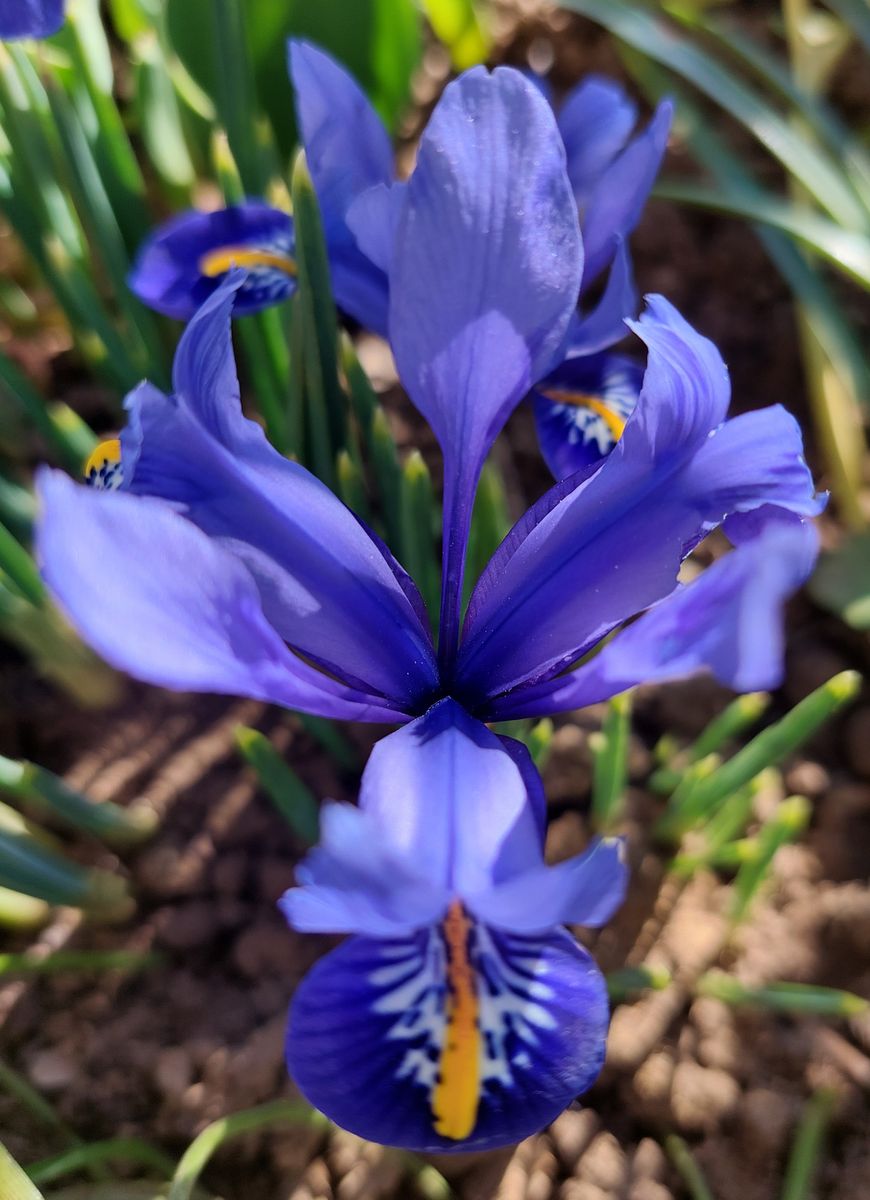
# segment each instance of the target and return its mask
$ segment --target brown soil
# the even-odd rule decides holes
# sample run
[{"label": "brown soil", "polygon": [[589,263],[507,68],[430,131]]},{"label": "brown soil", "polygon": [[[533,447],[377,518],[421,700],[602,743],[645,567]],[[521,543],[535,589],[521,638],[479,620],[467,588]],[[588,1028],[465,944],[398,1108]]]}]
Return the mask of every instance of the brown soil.
[{"label": "brown soil", "polygon": [[[774,1200],[798,1116],[813,1089],[830,1084],[840,1097],[813,1194],[820,1200],[854,1200],[870,1194],[870,1020],[834,1021],[734,1009],[691,993],[699,973],[716,964],[750,985],[785,979],[846,988],[866,995],[870,989],[870,702],[866,698],[820,736],[786,771],[786,788],[810,796],[815,812],[807,838],[777,855],[771,885],[735,938],[727,940],[723,914],[728,879],[700,873],[681,892],[665,875],[665,859],[649,834],[661,803],[642,788],[661,731],[691,738],[729,697],[712,683],[696,683],[641,691],[636,706],[627,825],[633,870],[629,900],[614,922],[590,942],[605,970],[638,962],[668,966],[676,983],[615,1010],[606,1071],[583,1103],[513,1152],[438,1162],[458,1193],[470,1200],[667,1200],[687,1194],[661,1148],[662,1137],[676,1131],[691,1142],[717,1200]],[[286,1008],[295,984],[330,942],[290,932],[274,908],[303,850],[238,761],[231,734],[239,721],[265,729],[319,797],[353,798],[355,779],[342,776],[293,718],[253,703],[174,695],[130,686],[116,711],[77,715],[10,653],[0,662],[0,681],[13,701],[0,715],[3,753],[27,755],[61,771],[96,799],[148,800],[163,818],[155,841],[122,861],[139,901],[136,916],[121,928],[80,927],[64,912],[38,937],[39,947],[157,949],[163,962],[139,975],[68,976],[10,982],[0,987],[2,1055],[54,1103],[63,1120],[85,1141],[138,1134],[178,1157],[207,1121],[294,1092],[284,1073],[282,1046]],[[744,225],[652,203],[635,240],[637,274],[645,290],[662,290],[721,347],[731,368],[737,409],[780,401],[805,417],[791,297]],[[236,1141],[213,1161],[204,1183],[225,1200],[369,1200],[418,1194],[395,1156],[345,1134],[283,1130]],[[590,765],[587,738],[601,718],[593,709],[560,723],[545,780],[551,805],[550,854],[562,858],[587,842]],[[778,713],[845,666],[868,667],[868,644],[799,599],[791,608],[789,677],[774,706]],[[517,509],[547,485],[527,412],[519,411],[500,450]],[[589,25],[556,19],[557,69],[566,82],[591,68],[621,73],[607,40]],[[63,1143],[15,1102],[0,1096],[1,1140],[25,1163],[58,1151]],[[529,22],[505,33],[505,59],[517,63],[553,44],[553,26]],[[405,409],[396,426],[417,438],[419,423]],[[363,755],[374,732],[350,729]],[[85,842],[77,849],[84,861],[107,861]],[[684,155],[676,148],[672,166],[684,170]]]}]

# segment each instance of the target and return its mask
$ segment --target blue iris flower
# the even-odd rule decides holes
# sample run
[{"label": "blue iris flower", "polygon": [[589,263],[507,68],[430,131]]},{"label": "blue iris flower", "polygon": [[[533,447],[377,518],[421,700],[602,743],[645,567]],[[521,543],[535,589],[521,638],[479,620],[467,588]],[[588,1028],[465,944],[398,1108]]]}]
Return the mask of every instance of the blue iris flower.
[{"label": "blue iris flower", "polygon": [[376,746],[363,775],[359,807],[330,803],[322,812],[322,842],[296,871],[301,886],[290,890],[280,903],[290,923],[299,930],[354,935],[318,963],[298,988],[291,1007],[287,1044],[288,1068],[307,1098],[339,1124],[370,1140],[427,1151],[484,1149],[517,1141],[547,1124],[594,1080],[602,1066],[609,1013],[605,982],[593,960],[562,927],[566,922],[595,927],[606,922],[623,899],[627,875],[619,839],[599,840],[583,855],[550,867],[543,864],[544,797],[525,746],[499,739],[448,698]]},{"label": "blue iris flower", "polygon": [[[47,580],[80,631],[111,663],[157,685],[249,695],[339,718],[406,722],[448,694],[483,721],[586,704],[588,671],[604,672],[624,638],[652,637],[657,655],[653,677],[711,668],[723,682],[753,688],[776,684],[781,662],[768,628],[784,597],[810,569],[816,537],[806,518],[819,511],[795,422],[779,405],[726,420],[730,386],[719,352],[660,297],[651,297],[634,331],[649,349],[639,399],[613,452],[555,486],[517,523],[478,582],[461,623],[462,582],[472,503],[484,458],[512,409],[552,369],[573,313],[583,257],[576,208],[553,115],[534,88],[516,71],[475,69],[448,87],[422,140],[417,168],[402,193],[390,277],[392,345],[406,391],[436,432],[444,454],[443,594],[437,655],[417,588],[390,553],[321,482],[270,447],[258,425],[242,417],[230,335],[232,305],[246,275],[234,272],[208,299],[182,336],[174,368],[174,396],[144,384],[127,399],[129,419],[109,475],[116,491],[88,490],[49,470],[41,473],[40,551]],[[725,588],[740,638],[710,603],[708,575],[684,589],[677,583],[681,563],[704,536],[723,522],[737,549],[721,563],[726,580],[745,577],[739,565],[759,542],[778,548],[750,607],[742,605],[740,588]],[[653,610],[580,671],[564,673],[616,628],[647,608]],[[656,627],[672,605],[684,611],[664,658]],[[636,678],[620,677],[614,692],[648,676],[649,663],[635,651]]]},{"label": "blue iris flower", "polygon": [[[361,252],[345,218],[354,198],[393,179],[393,153],[388,133],[356,82],[329,55],[301,42],[292,48],[292,73],[300,135],[319,202],[335,297],[340,309],[364,325],[385,334],[387,283],[385,273]],[[210,213],[190,211],[170,219],[153,232],[141,248],[130,277],[130,288],[149,306],[176,319],[189,320],[235,265],[249,272],[237,293],[236,316],[252,313],[289,298],[296,286],[295,239],[292,217],[260,200],[253,199]]]},{"label": "blue iris flower", "polygon": [[0,0],[0,38],[9,40],[27,38],[45,38],[57,32],[63,24],[64,16],[64,0]]},{"label": "blue iris flower", "polygon": [[210,295],[214,293],[234,266],[246,269],[246,276],[236,295],[236,315],[247,315],[286,299],[296,288],[295,238],[292,217],[262,201],[249,201],[212,212],[188,211],[170,219],[153,232],[140,249],[129,278],[130,288],[143,302],[159,312],[179,320],[189,320]]},{"label": "blue iris flower", "polygon": [[[483,722],[574,709],[641,683],[707,670],[741,691],[774,686],[782,673],[781,607],[813,566],[817,539],[808,518],[819,511],[794,420],[779,406],[727,420],[729,381],[720,354],[661,297],[651,297],[633,329],[649,351],[640,393],[613,450],[557,484],[517,523],[477,582],[462,620],[463,576],[473,500],[484,460],[514,406],[561,362],[585,266],[577,205],[553,111],[518,71],[474,69],[447,87],[423,136],[415,173],[390,197],[389,336],[404,387],[437,434],[444,456],[443,588],[437,648],[417,588],[387,548],[312,474],[277,453],[242,411],[230,337],[233,306],[247,274],[233,270],[204,303],[180,339],[170,397],[145,383],[127,399],[128,425],[89,465],[90,489],[50,470],[41,471],[38,549],[46,581],[79,631],[108,661],[143,680],[172,688],[244,695],[326,716],[403,725],[378,745],[365,776],[361,810],[327,809],[324,845],[311,856],[285,906],[296,927],[355,934],[302,984],[290,1020],[289,1060],[300,1085],[334,1119],[368,1136],[404,1145],[463,1148],[513,1140],[550,1119],[599,1070],[607,1016],[600,975],[560,925],[603,921],[621,896],[624,876],[613,846],[600,845],[586,859],[548,870],[541,864],[541,787],[523,752],[488,733]],[[736,547],[694,583],[678,583],[682,560],[718,525]],[[587,654],[624,623],[643,613],[592,658]]]}]

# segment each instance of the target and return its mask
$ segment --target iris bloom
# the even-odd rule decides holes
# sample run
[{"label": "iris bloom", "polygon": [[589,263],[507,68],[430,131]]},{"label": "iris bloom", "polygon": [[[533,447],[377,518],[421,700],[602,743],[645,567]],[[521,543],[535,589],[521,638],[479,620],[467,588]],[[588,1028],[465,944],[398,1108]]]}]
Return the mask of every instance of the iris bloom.
[{"label": "iris bloom", "polygon": [[[433,426],[444,452],[443,594],[437,655],[417,589],[386,548],[309,472],[279,455],[241,411],[230,337],[231,305],[244,276],[234,274],[207,300],[179,343],[171,398],[144,384],[128,399],[129,422],[120,439],[122,486],[109,492],[84,488],[51,471],[41,473],[40,551],[47,581],[79,630],[111,663],[157,685],[247,695],[344,719],[408,721],[448,694],[483,721],[574,708],[643,680],[711,668],[724,683],[747,689],[776,685],[781,670],[777,641],[768,636],[783,600],[809,572],[815,551],[815,532],[804,519],[818,510],[795,421],[778,406],[726,420],[729,379],[718,352],[658,296],[633,328],[650,352],[640,397],[613,452],[555,487],[514,527],[477,584],[461,627],[462,579],[473,497],[484,458],[511,410],[552,367],[573,314],[584,254],[562,146],[551,111],[532,85],[512,70],[473,71],[449,86],[422,140],[417,169],[403,192],[390,275],[392,345],[407,393]],[[705,535],[721,523],[738,548],[686,589],[677,582],[681,562]],[[564,673],[623,623],[649,607],[651,611],[578,671]],[[770,560],[763,575],[746,574],[753,556]],[[665,640],[660,633],[670,611],[682,614]],[[627,663],[618,649],[628,638],[634,649]]]},{"label": "iris bloom", "polygon": [[[360,251],[345,218],[352,200],[370,188],[393,179],[393,154],[390,139],[381,121],[352,77],[327,54],[301,43],[293,46],[292,69],[298,121],[311,175],[318,196],[335,297],[340,308],[366,326],[385,333],[386,275]],[[252,200],[210,213],[189,211],[164,223],[144,242],[130,277],[130,287],[147,305],[174,318],[188,320],[235,266],[248,270],[247,278],[238,291],[236,315],[251,313],[289,298],[296,286],[295,240],[292,216],[259,200]]]},{"label": "iris bloom", "polygon": [[174,217],[158,228],[141,247],[129,279],[130,287],[142,301],[164,315],[188,321],[234,267],[245,268],[246,276],[237,293],[236,315],[247,315],[286,299],[295,290],[297,271],[294,255],[295,238],[292,217],[260,201],[249,201],[212,212],[189,211]]},{"label": "iris bloom", "polygon": [[[598,971],[559,928],[567,920],[596,924],[617,902],[623,878],[612,846],[549,871],[540,862],[540,788],[522,751],[496,740],[480,722],[569,710],[638,684],[706,670],[741,691],[774,686],[781,674],[781,605],[813,566],[816,536],[806,518],[818,511],[796,424],[779,406],[727,420],[729,378],[717,350],[659,296],[631,328],[649,349],[637,404],[612,452],[556,485],[514,527],[477,583],[461,622],[462,582],[472,503],[484,459],[512,409],[559,361],[583,273],[583,245],[562,143],[551,108],[517,71],[477,69],[448,86],[422,139],[416,171],[398,194],[389,266],[390,338],[405,389],[436,432],[444,454],[443,588],[437,651],[417,589],[390,553],[320,481],[270,447],[260,427],[242,416],[230,332],[233,303],[246,275],[232,271],[200,309],[180,340],[171,397],[145,383],[128,398],[128,426],[88,464],[94,488],[43,470],[38,548],[46,580],[79,631],[107,660],[142,680],[172,688],[241,694],[322,715],[405,725],[380,744],[367,771],[360,814],[327,810],[324,846],[312,856],[286,906],[294,925],[355,934],[309,975],[292,1010],[288,1059],[301,1086],[334,1119],[370,1137],[419,1147],[482,1146],[515,1139],[549,1119],[596,1075],[607,1013]],[[736,548],[686,588],[677,581],[682,561],[707,533],[722,524]],[[645,614],[590,657],[608,635],[644,609]]]},{"label": "iris bloom", "polygon": [[562,927],[567,922],[598,927],[622,902],[627,877],[618,839],[597,842],[583,855],[548,868],[542,861],[545,798],[525,746],[497,738],[448,698],[376,746],[363,775],[359,807],[331,803],[322,810],[322,842],[296,871],[301,886],[288,891],[281,903],[289,922],[300,931],[353,934],[315,966],[293,996],[287,1042],[288,1068],[307,1098],[339,1124],[370,1140],[427,1151],[482,1149],[515,1142],[543,1127],[592,1083],[602,1066],[609,1011],[605,983],[592,958]]},{"label": "iris bloom", "polygon": [[63,24],[64,16],[64,0],[0,0],[0,39],[45,38],[57,32]]}]

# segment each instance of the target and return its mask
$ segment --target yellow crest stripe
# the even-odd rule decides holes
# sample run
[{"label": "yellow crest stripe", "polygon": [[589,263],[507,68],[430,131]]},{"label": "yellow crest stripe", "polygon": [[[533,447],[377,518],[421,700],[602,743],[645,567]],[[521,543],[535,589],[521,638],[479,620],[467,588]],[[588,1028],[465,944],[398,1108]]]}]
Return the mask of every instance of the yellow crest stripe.
[{"label": "yellow crest stripe", "polygon": [[445,1138],[460,1140],[469,1136],[476,1122],[481,1090],[479,1008],[474,967],[469,958],[469,937],[471,922],[459,901],[453,901],[442,925],[446,946],[448,991],[445,1033],[440,1055],[438,1079],[430,1097],[435,1131]]},{"label": "yellow crest stripe", "polygon": [[214,278],[226,273],[233,267],[268,267],[279,271],[293,278],[297,275],[296,263],[288,256],[278,253],[240,246],[232,247],[219,248],[204,255],[199,262],[199,268],[202,274],[210,278]]},{"label": "yellow crest stripe", "polygon": [[621,437],[625,427],[625,421],[609,409],[603,401],[596,397],[586,394],[552,389],[541,393],[555,403],[571,405],[578,407],[588,407],[604,420],[616,441]]},{"label": "yellow crest stripe", "polygon": [[98,472],[100,468],[108,464],[115,464],[121,462],[121,444],[119,439],[108,439],[98,444],[88,458],[84,465],[83,474],[86,478],[93,472]]}]

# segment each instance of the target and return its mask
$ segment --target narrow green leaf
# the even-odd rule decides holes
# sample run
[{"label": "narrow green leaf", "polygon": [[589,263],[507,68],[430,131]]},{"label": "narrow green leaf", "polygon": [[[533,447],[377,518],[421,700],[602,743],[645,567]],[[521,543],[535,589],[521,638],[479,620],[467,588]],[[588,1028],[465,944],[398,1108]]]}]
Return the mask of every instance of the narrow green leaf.
[{"label": "narrow green leaf", "polygon": [[[849,390],[865,406],[870,407],[870,373],[862,345],[831,288],[788,237],[769,227],[757,226],[756,231],[760,241],[805,311],[820,345]],[[679,129],[689,145],[694,156],[725,192],[738,191],[758,185],[737,156],[732,152],[684,91],[674,87],[672,80],[639,55],[632,53],[627,59],[630,69],[645,90],[657,98],[666,93],[676,94]]]},{"label": "narrow green leaf", "polygon": [[4,887],[0,887],[0,928],[21,932],[28,932],[39,928],[46,924],[51,914],[50,906],[45,902]]},{"label": "narrow green leaf", "polygon": [[15,1162],[0,1143],[0,1200],[44,1200],[41,1194],[20,1167]]},{"label": "narrow green leaf", "polygon": [[59,777],[39,766],[25,761],[16,761],[0,756],[0,790],[42,813],[57,817],[72,827],[91,834],[111,844],[120,845],[136,844],[153,835],[157,825],[157,817],[153,810],[142,805],[124,808],[107,801],[96,803],[72,789]]},{"label": "narrow green leaf", "polygon": [[347,449],[341,449],[337,455],[336,470],[339,496],[346,505],[363,520],[370,521],[369,504],[364,475],[359,466]]},{"label": "narrow green leaf", "polygon": [[868,216],[836,161],[799,133],[783,115],[769,104],[763,96],[730,72],[698,45],[679,34],[674,27],[653,12],[639,9],[620,0],[562,0],[563,5],[597,22],[645,56],[661,64],[688,81],[746,127],[836,220],[845,226],[860,230],[868,228]]},{"label": "narrow green leaf", "polygon": [[121,877],[105,871],[85,870],[41,846],[28,836],[0,831],[0,885],[43,900],[50,904],[76,907],[99,919],[112,920],[128,916],[133,906],[125,882]]},{"label": "narrow green leaf", "polygon": [[680,1137],[676,1135],[669,1135],[664,1140],[665,1149],[672,1162],[682,1179],[692,1200],[714,1200],[713,1195],[687,1143]]},{"label": "narrow green leaf", "polygon": [[124,121],[114,95],[115,80],[107,32],[102,20],[97,0],[68,6],[62,37],[70,58],[71,69],[64,81],[83,127],[88,131],[101,176],[129,252],[134,253],[150,226],[144,177]]},{"label": "narrow green leaf", "polygon": [[511,527],[506,493],[501,473],[493,462],[489,461],[484,465],[474,502],[463,583],[463,605],[467,605],[474,587],[495,551],[507,535]]},{"label": "narrow green leaf", "polygon": [[359,755],[354,747],[331,720],[300,712],[294,713],[305,730],[327,753],[342,770],[349,773],[358,773],[360,766]]},{"label": "narrow green leaf", "polygon": [[324,1116],[303,1102],[293,1101],[276,1101],[222,1118],[207,1126],[190,1145],[179,1163],[170,1185],[168,1200],[191,1200],[197,1180],[213,1155],[225,1142],[237,1136],[277,1124],[292,1127],[304,1126],[324,1130],[329,1126]]},{"label": "narrow green leaf", "polygon": [[554,732],[554,724],[550,718],[543,718],[533,725],[526,739],[526,743],[533,761],[539,773],[545,769],[550,757]]},{"label": "narrow green leaf", "polygon": [[384,409],[378,405],[375,410],[371,425],[369,447],[374,475],[379,489],[381,504],[381,512],[387,534],[387,540],[391,547],[399,547],[402,542],[401,496],[402,490],[402,474],[395,442]]},{"label": "narrow green leaf", "polygon": [[45,590],[35,562],[29,553],[4,525],[0,522],[0,568],[20,591],[22,596],[36,606],[41,606],[45,598]]},{"label": "narrow green leaf", "polygon": [[[761,43],[745,33],[731,20],[708,14],[693,13],[688,19],[713,37],[761,80],[774,93],[791,104],[809,129],[844,166],[855,190],[866,206],[870,205],[870,158],[856,135],[822,96],[814,95],[795,81],[785,62],[770,51]],[[675,13],[679,20],[686,17],[685,12]]]},{"label": "narrow green leaf", "polygon": [[433,626],[437,625],[440,596],[440,568],[435,544],[438,533],[435,502],[431,478],[428,468],[418,450],[413,449],[407,459],[402,471],[399,511],[401,529],[400,560],[419,587]]},{"label": "narrow green leaf", "polygon": [[708,821],[695,831],[690,848],[675,856],[669,868],[672,873],[687,879],[699,869],[733,864],[722,863],[723,850],[727,856],[735,852],[726,849],[733,839],[742,836],[753,815],[755,799],[759,792],[768,782],[768,772],[763,772],[758,777],[723,800],[714,810]]},{"label": "narrow green leaf", "polygon": [[623,1002],[642,992],[650,990],[659,991],[669,987],[672,977],[669,971],[663,967],[655,968],[641,966],[639,967],[624,967],[608,973],[606,979],[609,998],[613,1004]]},{"label": "narrow green leaf", "polygon": [[757,851],[753,858],[741,866],[734,882],[729,916],[734,924],[741,921],[745,916],[756,894],[768,875],[770,866],[776,853],[781,846],[798,838],[807,827],[811,814],[811,806],[805,797],[793,796],[779,804],[773,815],[762,827],[756,839]]},{"label": "narrow green leaf", "polygon": [[51,606],[36,607],[24,599],[5,574],[0,569],[0,632],[28,655],[41,673],[66,690],[83,707],[99,708],[118,699],[119,679],[106,664],[102,663],[78,638],[70,627]]},{"label": "narrow green leaf", "polygon": [[864,1015],[870,1010],[870,1001],[852,993],[828,987],[788,982],[777,982],[758,987],[749,987],[742,984],[735,978],[720,970],[713,970],[702,976],[694,988],[698,995],[714,997],[732,1006],[752,1006],[779,1012],[846,1018]]},{"label": "narrow green leaf", "polygon": [[151,164],[165,186],[182,202],[189,194],[196,182],[196,169],[191,156],[185,134],[177,93],[158,39],[154,36],[137,38],[135,68],[135,110],[139,129]]},{"label": "narrow green leaf", "polygon": [[304,155],[301,151],[294,162],[291,190],[295,231],[300,307],[304,314],[307,415],[314,442],[313,462],[324,482],[333,483],[335,457],[339,449],[347,446],[347,403],[339,382],[338,365],[338,327],[331,287],[329,266],[318,203]]},{"label": "narrow green leaf", "polygon": [[663,180],[654,188],[654,194],[660,198],[761,223],[788,234],[807,248],[825,258],[835,267],[851,277],[866,288],[870,288],[870,237],[844,227],[803,207],[756,189],[728,192],[674,180]]},{"label": "narrow green leaf", "polygon": [[834,677],[800,702],[779,721],[761,732],[734,756],[711,774],[696,780],[687,779],[685,790],[675,793],[668,811],[657,825],[657,834],[666,837],[679,836],[692,826],[699,817],[709,812],[722,800],[744,786],[764,769],[778,764],[797,749],[810,737],[836,712],[854,699],[861,687],[861,676],[855,671],[845,671]]},{"label": "narrow green leaf", "polygon": [[282,758],[263,734],[249,727],[239,726],[235,733],[236,741],[242,755],[255,772],[259,783],[299,838],[307,844],[315,844],[319,834],[319,807],[313,794]]},{"label": "narrow green leaf", "polygon": [[94,1165],[115,1162],[149,1168],[169,1178],[176,1165],[166,1154],[139,1138],[117,1138],[71,1148],[58,1155],[44,1159],[27,1167],[27,1177],[41,1186]]},{"label": "narrow green leaf", "polygon": [[628,776],[628,751],[631,726],[631,692],[625,692],[610,700],[600,735],[589,738],[593,756],[592,820],[596,829],[603,833],[611,832],[619,823],[624,805]]},{"label": "narrow green leaf", "polygon": [[26,976],[62,973],[98,972],[111,971],[138,972],[160,964],[163,960],[159,954],[118,950],[114,951],[57,951],[39,959],[28,953],[0,953],[0,976]]},{"label": "narrow green leaf", "polygon": [[654,772],[648,781],[650,788],[661,795],[673,792],[682,780],[684,768],[673,765],[671,759],[676,759],[686,764],[695,763],[721,750],[730,742],[740,737],[749,727],[757,722],[769,706],[771,698],[767,693],[749,693],[737,697],[712,721],[687,750],[680,752],[674,747],[673,754],[664,750],[666,765]]},{"label": "narrow green leaf", "polygon": [[[17,367],[4,355],[0,353],[0,390],[27,419],[46,441],[63,466],[73,474],[79,474],[87,454],[81,452],[87,448],[82,444],[79,426],[84,423],[67,420],[63,415],[53,417],[46,402]],[[88,454],[92,446],[86,449]]]},{"label": "narrow green leaf", "polygon": [[809,1200],[813,1193],[813,1182],[820,1162],[823,1145],[827,1131],[837,1107],[838,1095],[833,1089],[823,1088],[816,1091],[806,1105],[798,1126],[786,1169],[781,1200]]},{"label": "narrow green leaf", "polygon": [[[222,125],[227,131],[230,146],[239,168],[242,180],[249,195],[263,195],[267,182],[253,133],[257,118],[257,104],[247,31],[239,0],[212,0],[217,66],[217,85],[214,95]],[[200,27],[199,36],[206,32]]]},{"label": "narrow green leaf", "polygon": [[126,283],[130,265],[124,238],[84,132],[64,91],[58,87],[48,86],[47,91],[50,108],[68,172],[72,195],[87,230],[92,253],[102,263],[112,287],[117,305],[127,324],[127,341],[132,359],[140,370],[159,385],[168,383],[164,349],[154,317],[134,295]]},{"label": "narrow green leaf", "polygon": [[54,1131],[66,1144],[74,1146],[83,1144],[80,1140],[66,1124],[54,1108],[22,1075],[0,1059],[0,1088],[11,1097],[38,1123]]}]

